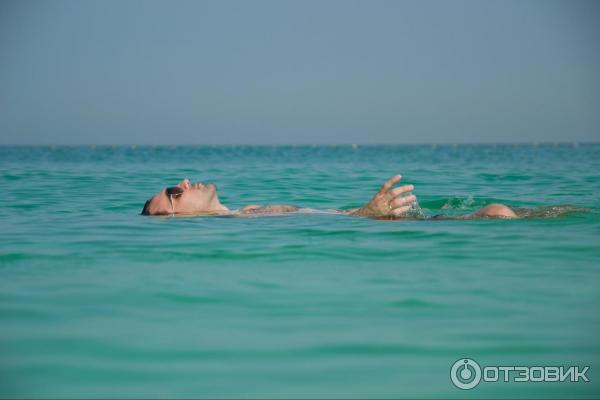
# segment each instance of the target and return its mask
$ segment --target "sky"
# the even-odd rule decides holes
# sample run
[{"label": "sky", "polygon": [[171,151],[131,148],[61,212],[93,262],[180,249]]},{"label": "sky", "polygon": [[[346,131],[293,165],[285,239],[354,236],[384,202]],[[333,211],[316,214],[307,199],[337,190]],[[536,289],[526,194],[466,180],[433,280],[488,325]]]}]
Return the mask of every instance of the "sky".
[{"label": "sky", "polygon": [[14,1],[0,0],[0,144],[250,144],[419,143],[600,141],[600,2],[579,0],[493,1],[152,1]]}]

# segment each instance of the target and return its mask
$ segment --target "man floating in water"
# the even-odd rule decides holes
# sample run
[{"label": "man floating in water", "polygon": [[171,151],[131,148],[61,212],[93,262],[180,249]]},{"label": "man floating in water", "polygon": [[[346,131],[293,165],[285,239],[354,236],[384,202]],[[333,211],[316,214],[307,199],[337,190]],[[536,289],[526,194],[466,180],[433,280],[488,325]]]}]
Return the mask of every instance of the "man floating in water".
[{"label": "man floating in water", "polygon": [[[190,183],[189,179],[184,179],[176,186],[167,188],[155,195],[146,202],[142,211],[142,215],[211,215],[234,216],[265,215],[304,211],[309,212],[314,210],[288,205],[249,205],[237,210],[230,210],[219,201],[215,184]],[[416,202],[416,197],[412,192],[415,188],[410,184],[394,187],[401,179],[401,175],[396,175],[385,182],[371,200],[360,208],[336,212],[342,214],[381,219],[415,218],[415,211],[419,211]],[[517,214],[509,207],[501,204],[491,204],[473,213],[450,217],[442,216],[433,217],[438,219],[443,218],[463,219],[480,218],[518,218]]]}]

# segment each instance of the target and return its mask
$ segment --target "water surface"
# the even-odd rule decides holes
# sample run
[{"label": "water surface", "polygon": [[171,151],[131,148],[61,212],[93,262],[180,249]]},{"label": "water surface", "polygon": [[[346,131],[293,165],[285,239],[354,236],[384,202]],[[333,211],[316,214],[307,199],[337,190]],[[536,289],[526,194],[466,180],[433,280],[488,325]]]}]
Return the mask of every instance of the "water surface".
[{"label": "water surface", "polygon": [[[597,397],[600,393],[600,261],[600,145],[553,145],[223,147],[0,147],[0,396],[5,397],[380,397]],[[426,215],[467,213],[495,201],[518,207],[570,204],[591,209],[554,218],[511,220],[381,221],[337,215],[294,215],[260,218],[157,218],[138,215],[148,196],[183,179],[216,183],[223,203],[233,209],[248,204],[282,203],[321,209],[356,208],[368,200],[384,180],[399,172],[414,187]],[[469,393],[454,388],[449,380],[450,365],[460,357],[472,357],[484,365],[590,365],[590,384],[483,383]]]}]

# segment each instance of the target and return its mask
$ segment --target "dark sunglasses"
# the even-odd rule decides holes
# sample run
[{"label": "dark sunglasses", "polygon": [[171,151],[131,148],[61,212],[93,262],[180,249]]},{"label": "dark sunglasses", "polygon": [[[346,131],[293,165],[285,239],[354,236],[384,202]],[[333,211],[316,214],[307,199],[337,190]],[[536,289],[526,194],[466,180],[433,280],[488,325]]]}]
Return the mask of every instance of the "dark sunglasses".
[{"label": "dark sunglasses", "polygon": [[182,195],[184,191],[182,188],[178,187],[170,187],[165,189],[165,192],[169,199],[170,205],[171,205],[172,215],[175,215],[175,210],[174,205],[172,199],[174,198],[178,198]]},{"label": "dark sunglasses", "polygon": [[184,190],[182,188],[178,187],[170,187],[165,189],[166,195],[170,197],[178,198],[179,197],[183,194]]}]

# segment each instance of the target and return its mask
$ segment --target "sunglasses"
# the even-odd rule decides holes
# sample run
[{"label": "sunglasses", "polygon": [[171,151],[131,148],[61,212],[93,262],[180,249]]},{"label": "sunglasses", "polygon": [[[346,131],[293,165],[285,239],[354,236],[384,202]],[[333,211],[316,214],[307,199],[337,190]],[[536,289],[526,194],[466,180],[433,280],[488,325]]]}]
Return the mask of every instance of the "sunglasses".
[{"label": "sunglasses", "polygon": [[169,198],[172,210],[172,214],[175,215],[175,211],[173,202],[173,198],[179,198],[184,192],[183,188],[177,187],[169,187],[164,190],[166,194]]},{"label": "sunglasses", "polygon": [[165,189],[167,196],[172,196],[176,198],[181,196],[181,193],[182,195],[184,191],[182,188],[178,187],[169,187]]}]

